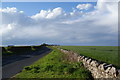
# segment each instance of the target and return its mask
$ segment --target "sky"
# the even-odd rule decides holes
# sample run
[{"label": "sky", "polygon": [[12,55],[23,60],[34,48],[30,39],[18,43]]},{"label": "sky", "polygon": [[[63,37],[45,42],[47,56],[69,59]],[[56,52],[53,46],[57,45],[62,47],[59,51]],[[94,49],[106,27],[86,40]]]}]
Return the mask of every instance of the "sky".
[{"label": "sky", "polygon": [[[40,10],[44,10],[53,9],[57,7],[61,7],[62,8],[67,12],[73,11],[72,10],[72,8],[74,8],[79,4],[84,4],[91,3],[92,5],[96,5],[96,2],[3,2],[2,5],[3,8],[10,7],[15,7],[19,10],[20,10],[24,11],[26,15],[30,16],[34,15],[40,11]],[[89,9],[92,10],[93,10],[93,8]]]},{"label": "sky", "polygon": [[2,8],[0,8],[0,12],[2,13],[2,23],[0,26],[0,37],[2,37],[2,45],[38,45],[44,43],[52,44],[65,45],[89,46],[117,46],[118,44],[118,28],[117,24],[118,16],[117,11],[118,9],[117,2],[100,2],[103,0],[98,0],[98,2],[6,2],[2,3]]}]

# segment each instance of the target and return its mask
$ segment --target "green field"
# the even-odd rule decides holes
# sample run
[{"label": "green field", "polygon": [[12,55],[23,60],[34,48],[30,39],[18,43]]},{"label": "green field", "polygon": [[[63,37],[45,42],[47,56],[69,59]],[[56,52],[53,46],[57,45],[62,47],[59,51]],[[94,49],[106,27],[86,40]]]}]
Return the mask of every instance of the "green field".
[{"label": "green field", "polygon": [[57,49],[55,48],[51,48],[54,50],[46,56],[42,58],[36,62],[34,63],[30,66],[26,66],[21,73],[20,73],[15,76],[17,78],[27,78],[25,79],[30,78],[80,78],[80,80],[92,80],[91,75],[91,74],[88,70],[87,71],[84,67],[82,63],[83,62],[70,62],[65,59],[66,57],[66,55],[62,53]]},{"label": "green field", "polygon": [[81,54],[85,56],[87,56],[100,61],[115,65],[116,67],[120,67],[120,62],[118,62],[118,47],[116,46],[59,46],[64,49],[71,50],[79,54]]}]

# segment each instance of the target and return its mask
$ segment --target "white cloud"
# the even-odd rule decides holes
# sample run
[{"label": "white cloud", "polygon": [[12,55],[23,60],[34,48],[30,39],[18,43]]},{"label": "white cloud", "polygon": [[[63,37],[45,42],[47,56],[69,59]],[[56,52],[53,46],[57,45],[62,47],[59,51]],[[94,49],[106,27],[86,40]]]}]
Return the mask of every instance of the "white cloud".
[{"label": "white cloud", "polygon": [[0,12],[4,12],[8,13],[11,12],[15,12],[13,13],[17,12],[17,9],[14,7],[11,8],[7,7],[8,8],[0,9]]},{"label": "white cloud", "polygon": [[[17,44],[23,44],[21,43],[28,44],[37,43],[41,42],[41,43],[45,42],[63,44],[76,44],[81,45],[79,44],[92,45],[113,45],[115,44],[111,42],[116,42],[117,38],[118,27],[117,24],[118,17],[117,7],[116,3],[108,3],[98,2],[94,11],[88,12],[83,12],[79,10],[73,10],[72,12],[68,13],[67,13],[60,7],[56,8],[52,10],[42,10],[34,15],[30,17],[26,15],[24,15],[23,11],[19,11],[15,8],[10,8],[0,9],[0,13],[1,11],[3,13],[2,17],[3,19],[3,23],[0,27],[0,29],[2,32],[3,38],[4,44],[8,44],[12,43]],[[91,7],[89,6],[84,4],[84,8],[82,5],[81,9],[89,9]]]},{"label": "white cloud", "polygon": [[14,23],[10,24],[5,24],[1,26],[0,27],[0,36],[2,35],[6,35],[4,34],[8,33],[13,30],[13,29],[15,25]]},{"label": "white cloud", "polygon": [[89,3],[85,4],[80,4],[76,6],[77,9],[84,10],[84,9],[87,10],[92,7],[92,4],[87,4]]},{"label": "white cloud", "polygon": [[45,11],[47,10],[41,10],[39,14],[38,12],[37,14],[32,16],[32,18],[37,19],[45,18],[48,19],[52,19],[62,15],[63,11],[62,8],[59,7],[54,9],[51,11],[52,10]]},{"label": "white cloud", "polygon": [[0,7],[0,12],[9,13],[14,13],[18,12],[23,13],[23,11],[18,11],[17,8],[14,7],[10,8],[9,7],[2,9]]},{"label": "white cloud", "polygon": [[58,8],[53,9],[53,11],[49,13],[46,17],[47,18],[54,18],[62,14],[62,8],[58,7]]}]

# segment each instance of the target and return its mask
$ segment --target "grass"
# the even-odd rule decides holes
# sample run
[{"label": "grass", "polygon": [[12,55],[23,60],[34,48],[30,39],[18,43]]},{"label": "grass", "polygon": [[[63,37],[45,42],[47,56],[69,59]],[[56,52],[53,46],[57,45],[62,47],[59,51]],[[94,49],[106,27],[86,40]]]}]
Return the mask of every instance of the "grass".
[{"label": "grass", "polygon": [[7,56],[17,54],[21,54],[30,53],[38,50],[42,50],[42,46],[8,46],[10,47],[0,47],[1,48],[2,48],[2,54],[3,56]]},{"label": "grass", "polygon": [[88,70],[87,71],[84,67],[82,63],[83,62],[69,62],[65,60],[67,59],[63,59],[66,57],[65,54],[64,54],[57,49],[55,48],[51,48],[54,50],[46,56],[42,58],[36,62],[29,66],[24,67],[23,71],[15,76],[17,78],[27,78],[25,79],[30,78],[80,78],[80,80],[92,80],[91,78],[91,74]]},{"label": "grass", "polygon": [[87,56],[100,61],[115,65],[116,67],[120,67],[120,63],[118,61],[118,47],[116,46],[60,46],[61,48],[74,51],[75,52],[81,54],[85,56]]}]

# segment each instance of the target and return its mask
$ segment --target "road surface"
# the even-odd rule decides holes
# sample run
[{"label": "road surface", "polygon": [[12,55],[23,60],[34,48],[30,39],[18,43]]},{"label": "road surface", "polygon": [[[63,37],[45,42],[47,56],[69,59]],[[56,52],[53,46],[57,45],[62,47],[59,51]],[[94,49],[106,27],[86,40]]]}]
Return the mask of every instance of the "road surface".
[{"label": "road surface", "polygon": [[2,67],[2,76],[3,80],[5,78],[10,78],[14,76],[16,74],[22,71],[22,70],[25,66],[29,66],[30,65],[36,61],[44,56],[52,51],[52,50],[46,47],[45,47],[41,50],[33,53],[20,55],[15,55],[7,58],[3,58],[2,64],[3,62]]}]

